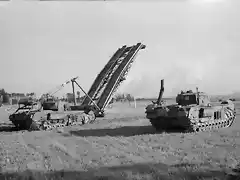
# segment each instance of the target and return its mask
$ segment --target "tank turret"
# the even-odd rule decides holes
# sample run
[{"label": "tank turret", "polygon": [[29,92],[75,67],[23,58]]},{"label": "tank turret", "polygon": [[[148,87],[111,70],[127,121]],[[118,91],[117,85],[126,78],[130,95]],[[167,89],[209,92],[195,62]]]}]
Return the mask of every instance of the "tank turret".
[{"label": "tank turret", "polygon": [[209,106],[210,104],[210,100],[209,96],[205,93],[203,92],[199,92],[198,90],[195,92],[194,92],[191,90],[185,92],[184,91],[180,91],[182,92],[178,94],[176,98],[176,101],[178,105],[186,106],[187,105],[192,105]]}]

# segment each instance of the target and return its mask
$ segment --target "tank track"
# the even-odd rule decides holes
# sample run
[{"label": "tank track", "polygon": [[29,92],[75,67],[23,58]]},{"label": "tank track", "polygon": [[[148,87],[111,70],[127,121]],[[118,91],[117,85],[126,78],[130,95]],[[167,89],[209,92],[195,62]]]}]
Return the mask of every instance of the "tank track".
[{"label": "tank track", "polygon": [[227,120],[217,120],[210,122],[203,123],[199,123],[194,125],[188,129],[187,128],[186,132],[197,132],[210,131],[215,129],[226,128],[231,127],[235,119],[235,117],[233,117]]},{"label": "tank track", "polygon": [[[189,124],[189,126],[182,128],[184,133],[200,132],[209,131],[217,129],[226,128],[231,127],[234,122],[236,118],[236,112],[235,110],[233,111],[227,111],[231,113],[228,118],[226,118],[222,120],[214,120],[201,123],[193,123]],[[157,130],[163,130],[161,131],[169,130],[171,129],[171,125],[166,123],[166,120],[165,122],[160,120],[161,119],[150,119],[150,121],[153,127]],[[189,121],[191,121],[190,119]]]}]

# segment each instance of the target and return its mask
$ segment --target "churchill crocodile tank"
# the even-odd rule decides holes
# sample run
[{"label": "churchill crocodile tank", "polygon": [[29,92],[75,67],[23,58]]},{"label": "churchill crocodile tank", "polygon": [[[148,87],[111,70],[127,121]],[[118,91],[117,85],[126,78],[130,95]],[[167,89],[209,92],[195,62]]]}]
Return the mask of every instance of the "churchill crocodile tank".
[{"label": "churchill crocodile tank", "polygon": [[203,92],[199,92],[197,87],[196,92],[194,92],[191,90],[185,92],[183,91],[176,96],[176,104],[168,105],[162,101],[162,98],[164,90],[164,80],[161,80],[161,87],[158,99],[154,102],[146,107],[146,116],[150,121],[153,127],[154,127],[158,130],[166,130],[175,128],[179,128],[188,132],[193,132],[204,131],[226,127],[230,127],[233,123],[236,117],[236,113],[234,103],[230,100],[224,101],[217,105],[212,105],[209,96]]}]

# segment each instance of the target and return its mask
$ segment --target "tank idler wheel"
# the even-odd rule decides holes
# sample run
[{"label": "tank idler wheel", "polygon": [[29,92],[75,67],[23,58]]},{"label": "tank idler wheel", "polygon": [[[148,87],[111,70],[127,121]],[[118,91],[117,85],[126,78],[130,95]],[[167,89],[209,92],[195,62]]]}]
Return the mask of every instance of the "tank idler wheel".
[{"label": "tank idler wheel", "polygon": [[189,132],[199,132],[200,130],[199,126],[195,126],[197,125],[193,126],[190,130],[189,128]]}]

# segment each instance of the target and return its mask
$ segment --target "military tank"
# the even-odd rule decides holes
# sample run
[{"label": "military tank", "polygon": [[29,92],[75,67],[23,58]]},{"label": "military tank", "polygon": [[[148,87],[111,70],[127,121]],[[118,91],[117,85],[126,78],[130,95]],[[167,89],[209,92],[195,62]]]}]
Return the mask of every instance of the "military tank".
[{"label": "military tank", "polygon": [[58,111],[59,104],[59,100],[58,102],[53,96],[47,96],[47,97],[43,99],[42,104],[43,111],[44,110]]},{"label": "military tank", "polygon": [[209,96],[203,92],[198,92],[198,87],[194,93],[192,90],[186,91],[181,91],[176,97],[176,103],[168,105],[162,101],[162,98],[164,90],[164,80],[161,80],[161,87],[158,99],[153,103],[148,105],[145,109],[146,116],[150,121],[153,127],[154,127],[158,130],[167,130],[175,128],[180,129],[186,132],[193,132],[204,131],[221,128],[230,127],[233,123],[236,117],[236,112],[234,104],[231,100],[227,100],[222,102],[218,105],[212,105]]},{"label": "military tank", "polygon": [[9,116],[9,119],[18,130],[31,130],[29,131],[36,130],[51,130],[58,127],[62,127],[79,124],[85,124],[83,123],[94,121],[96,117],[95,117],[94,113],[90,111],[86,113],[87,112],[59,112],[54,109],[55,110],[42,110],[42,103],[40,102],[33,101],[32,99],[26,98],[25,99],[21,99],[18,103],[19,106],[16,111]]}]

